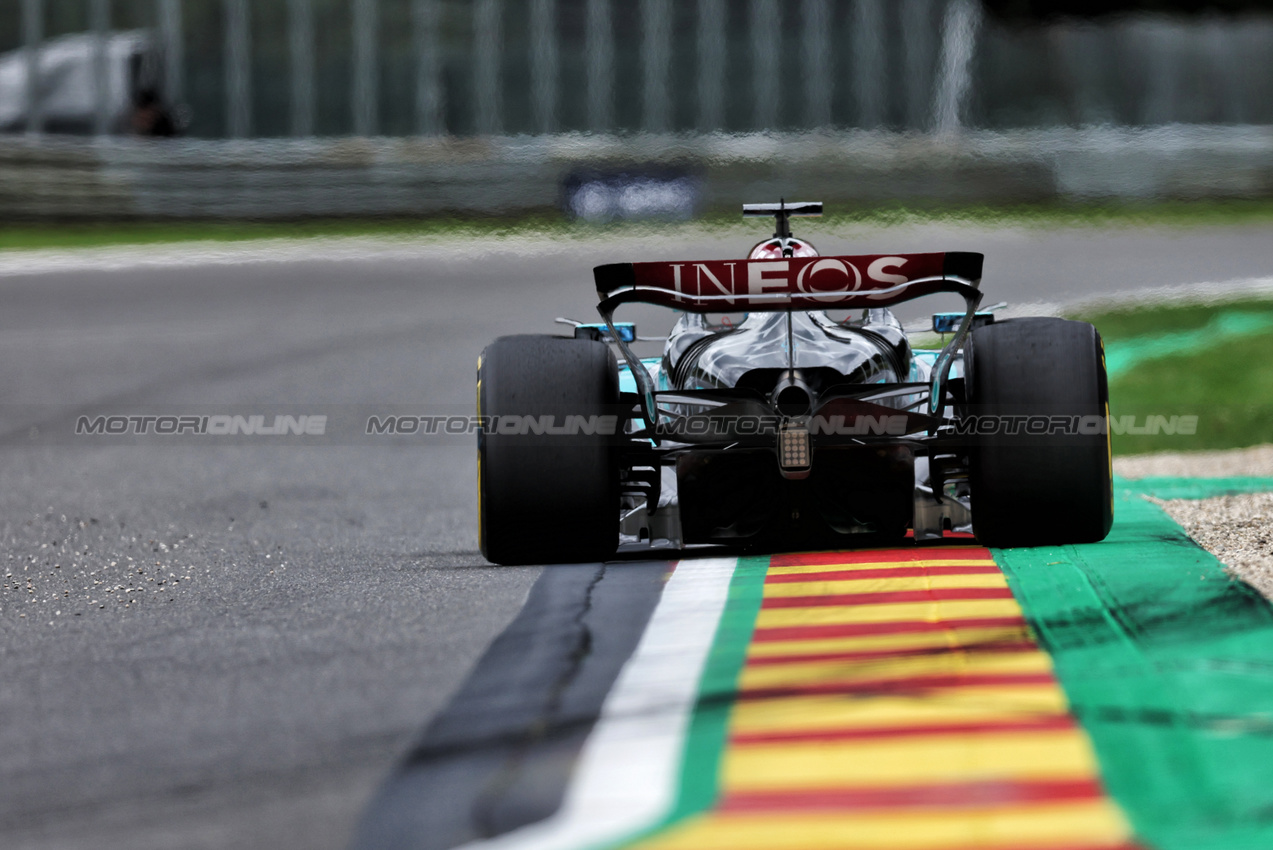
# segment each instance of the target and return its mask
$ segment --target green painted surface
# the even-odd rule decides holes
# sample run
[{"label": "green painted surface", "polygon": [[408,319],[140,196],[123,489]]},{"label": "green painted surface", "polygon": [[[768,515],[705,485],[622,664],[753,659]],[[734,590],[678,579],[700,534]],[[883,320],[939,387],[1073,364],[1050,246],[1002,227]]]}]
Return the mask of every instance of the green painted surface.
[{"label": "green painted surface", "polygon": [[717,801],[720,759],[726,743],[729,714],[734,704],[738,682],[763,598],[763,587],[769,564],[769,556],[739,558],[730,586],[727,599],[705,665],[685,744],[675,803],[665,818],[644,830],[605,847],[622,847],[652,836],[685,819],[708,809]]},{"label": "green painted surface", "polygon": [[1092,545],[993,550],[1040,641],[1051,655],[1075,713],[1092,737],[1109,791],[1122,804],[1138,834],[1149,846],[1163,850],[1231,850],[1273,847],[1273,608],[1251,588],[1226,576],[1219,561],[1191,541],[1166,514],[1121,480],[1117,489],[1116,522],[1108,540]]},{"label": "green painted surface", "polygon": [[1259,335],[1273,328],[1273,314],[1239,311],[1225,311],[1217,314],[1202,328],[1144,335],[1122,340],[1107,341],[1106,346],[1106,366],[1111,381],[1149,361],[1178,354],[1189,354],[1221,345],[1236,337]]},{"label": "green painted surface", "polygon": [[1200,499],[1228,495],[1273,491],[1273,477],[1239,476],[1235,477],[1201,478],[1162,477],[1149,477],[1131,482],[1127,485],[1138,491],[1162,499]]},{"label": "green painted surface", "polygon": [[1235,292],[1212,292],[1200,295],[1194,300],[1157,300],[1150,298],[1131,303],[1114,304],[1103,308],[1078,309],[1066,317],[1090,322],[1096,325],[1106,343],[1118,342],[1204,328],[1221,313],[1228,312],[1273,315],[1273,294],[1258,292]]}]

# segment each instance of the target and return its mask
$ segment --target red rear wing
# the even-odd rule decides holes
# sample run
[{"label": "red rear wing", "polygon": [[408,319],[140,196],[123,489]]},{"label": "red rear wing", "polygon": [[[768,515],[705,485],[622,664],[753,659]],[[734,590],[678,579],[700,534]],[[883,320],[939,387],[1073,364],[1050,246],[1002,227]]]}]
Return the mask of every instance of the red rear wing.
[{"label": "red rear wing", "polygon": [[730,312],[736,310],[828,309],[885,306],[934,292],[958,290],[967,285],[976,286],[982,275],[983,254],[968,252],[929,253],[796,258],[777,260],[730,260],[609,264],[593,269],[599,295],[614,302],[641,301],[694,312]]}]

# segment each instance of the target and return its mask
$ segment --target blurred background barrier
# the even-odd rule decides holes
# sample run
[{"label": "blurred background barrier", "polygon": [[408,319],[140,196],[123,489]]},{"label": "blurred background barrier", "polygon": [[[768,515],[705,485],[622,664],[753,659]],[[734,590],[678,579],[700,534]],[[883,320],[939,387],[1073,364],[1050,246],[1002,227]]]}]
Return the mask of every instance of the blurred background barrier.
[{"label": "blurred background barrier", "polygon": [[[828,201],[1033,201],[1059,198],[1252,197],[1273,195],[1273,7],[1261,0],[603,0],[10,0],[0,6],[0,216],[11,218],[59,216],[277,216],[505,212],[556,207],[578,212],[580,175],[636,176],[644,193],[632,209],[672,216],[760,196],[814,190]],[[673,193],[649,188],[670,173],[684,177]],[[607,216],[623,215],[622,192],[611,192]]]},{"label": "blurred background barrier", "polygon": [[[684,218],[697,209],[735,208],[748,199],[816,192],[825,202],[841,204],[1008,203],[1083,200],[1273,196],[1273,127],[1174,126],[1150,129],[967,131],[955,140],[878,131],[866,132],[600,136],[577,134],[510,137],[112,141],[10,138],[0,148],[0,207],[8,218],[228,217],[239,218],[434,214],[448,211],[505,214],[563,208],[582,219],[622,218],[615,175],[635,175],[631,214]],[[607,192],[600,209],[581,206],[579,187],[598,186],[586,176],[600,173]]]}]

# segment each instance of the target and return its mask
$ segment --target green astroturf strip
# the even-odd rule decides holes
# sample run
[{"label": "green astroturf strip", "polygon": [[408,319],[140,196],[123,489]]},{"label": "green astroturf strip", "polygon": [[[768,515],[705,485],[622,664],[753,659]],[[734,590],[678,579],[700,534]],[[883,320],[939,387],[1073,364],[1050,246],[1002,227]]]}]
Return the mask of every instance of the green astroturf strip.
[{"label": "green astroturf strip", "polygon": [[1226,576],[1219,561],[1191,541],[1166,514],[1125,481],[1118,480],[1114,529],[1105,542],[1090,545],[993,550],[1040,641],[1051,655],[1073,709],[1094,742],[1108,790],[1125,809],[1141,839],[1156,850],[1227,850],[1273,848],[1273,608],[1251,588]]},{"label": "green astroturf strip", "polygon": [[1239,476],[1235,477],[1201,478],[1161,477],[1149,477],[1130,482],[1129,486],[1143,493],[1162,499],[1201,499],[1227,495],[1273,491],[1273,477]]},{"label": "green astroturf strip", "polygon": [[708,809],[716,802],[720,761],[726,741],[729,714],[734,704],[738,679],[743,666],[763,597],[763,587],[770,560],[768,556],[739,558],[731,582],[726,603],[700,681],[698,699],[693,711],[682,759],[676,799],[672,809],[664,819],[643,832],[607,846],[620,847],[652,836],[685,819]]}]

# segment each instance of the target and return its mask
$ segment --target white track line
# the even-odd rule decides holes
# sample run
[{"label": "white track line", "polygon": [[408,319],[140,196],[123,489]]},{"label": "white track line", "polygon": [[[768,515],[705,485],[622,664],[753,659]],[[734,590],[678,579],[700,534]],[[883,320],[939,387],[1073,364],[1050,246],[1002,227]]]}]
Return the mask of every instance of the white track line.
[{"label": "white track line", "polygon": [[584,746],[560,809],[546,820],[488,840],[466,844],[462,850],[574,850],[620,839],[660,821],[670,810],[676,798],[682,753],[702,674],[728,594],[737,558],[686,560],[677,565],[637,647],[619,675],[602,708],[601,716]]},{"label": "white track line", "polygon": [[1198,304],[1213,305],[1246,298],[1257,298],[1273,295],[1273,277],[1259,277],[1142,288],[1081,297],[1070,301],[1010,303],[1008,307],[994,311],[999,318],[1009,318],[1031,316],[1058,316],[1080,312],[1092,313],[1123,308],[1167,306],[1181,304]]},{"label": "white track line", "polygon": [[620,248],[644,254],[671,244],[680,246],[697,237],[703,240],[722,237],[707,227],[678,232],[674,240],[656,229],[634,228],[620,235],[599,229],[563,235],[549,230],[490,235],[460,233],[390,236],[322,236],[200,241],[63,248],[19,249],[0,251],[0,278],[31,275],[169,269],[314,262],[420,261],[455,262],[489,256],[578,258],[583,253],[595,252],[600,260]]},{"label": "white track line", "polygon": [[434,260],[454,260],[505,253],[518,256],[564,254],[568,250],[559,240],[525,237],[488,239],[459,237],[427,239],[358,237],[245,240],[241,242],[200,242],[153,245],[132,245],[92,248],[24,250],[0,253],[0,277],[93,272],[109,272],[311,262],[344,262]]}]

